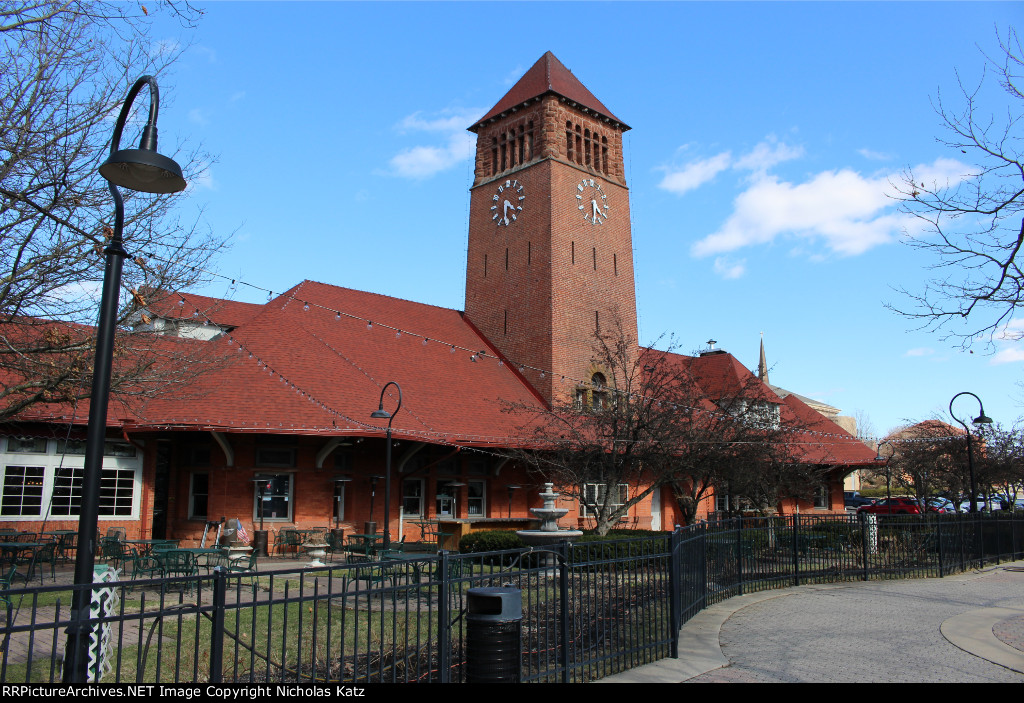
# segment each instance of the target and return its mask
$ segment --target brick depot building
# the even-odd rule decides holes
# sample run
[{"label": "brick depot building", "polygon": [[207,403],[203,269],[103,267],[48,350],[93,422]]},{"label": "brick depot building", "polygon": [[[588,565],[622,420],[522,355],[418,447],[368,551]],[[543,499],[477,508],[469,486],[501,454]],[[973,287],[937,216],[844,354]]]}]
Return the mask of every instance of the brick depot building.
[{"label": "brick depot building", "polygon": [[[130,536],[198,540],[207,520],[238,517],[248,529],[259,528],[261,508],[265,529],[338,525],[358,533],[371,518],[383,528],[385,421],[370,419],[384,391],[384,408],[392,412],[398,400],[394,381],[402,388],[402,406],[393,418],[391,539],[420,537],[415,520],[444,518],[464,529],[523,526],[543,481],[500,453],[524,433],[510,405],[541,408],[573,394],[598,371],[593,362],[594,333],[614,327],[638,338],[628,192],[623,165],[622,133],[629,129],[549,52],[470,130],[477,135],[475,178],[471,191],[465,312],[307,281],[260,305],[183,294],[152,301],[137,330],[188,338],[191,344],[219,345],[230,358],[222,368],[203,378],[203,389],[188,399],[157,397],[129,409],[113,400],[108,416],[108,448],[104,467],[100,527],[125,526]],[[1,446],[3,475],[0,520],[17,529],[75,529],[88,408],[36,406],[7,428]],[[842,476],[874,462],[874,453],[794,395],[781,398],[764,383],[759,393],[808,430],[794,461],[828,467],[831,484],[813,501],[786,501],[780,512],[843,512]],[[722,387],[760,383],[728,353],[719,352],[685,360],[711,402]],[[657,491],[630,509],[629,525],[669,530],[679,517],[669,491]],[[565,499],[563,526],[586,522],[578,506]],[[702,504],[701,515],[716,510],[713,497]]]}]

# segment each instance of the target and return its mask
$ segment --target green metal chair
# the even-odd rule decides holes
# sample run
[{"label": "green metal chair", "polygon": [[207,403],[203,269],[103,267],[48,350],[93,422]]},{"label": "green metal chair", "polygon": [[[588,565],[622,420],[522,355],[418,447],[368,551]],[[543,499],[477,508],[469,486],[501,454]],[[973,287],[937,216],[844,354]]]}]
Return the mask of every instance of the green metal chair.
[{"label": "green metal chair", "polygon": [[[161,555],[164,566],[164,577],[168,580],[179,578],[186,579],[199,575],[199,569],[196,555],[192,552],[184,550],[168,550]],[[183,582],[184,590],[190,590],[193,585],[192,581]]]},{"label": "green metal chair", "polygon": [[31,579],[38,568],[41,586],[43,583],[43,572],[45,565],[49,565],[51,573],[51,580],[55,581],[55,572],[58,556],[58,543],[55,541],[49,541],[33,551],[26,578],[26,583]]}]

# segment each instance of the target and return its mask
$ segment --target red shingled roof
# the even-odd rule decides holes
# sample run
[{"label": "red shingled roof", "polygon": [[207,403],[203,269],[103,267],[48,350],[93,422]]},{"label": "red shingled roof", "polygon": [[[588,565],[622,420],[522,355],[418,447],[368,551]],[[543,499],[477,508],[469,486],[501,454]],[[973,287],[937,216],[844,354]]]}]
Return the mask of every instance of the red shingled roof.
[{"label": "red shingled roof", "polygon": [[539,59],[489,112],[469,129],[474,132],[484,122],[532,99],[548,93],[554,93],[577,103],[581,106],[620,123],[624,131],[630,129],[609,111],[549,50]]},{"label": "red shingled roof", "polygon": [[199,316],[221,326],[235,327],[253,318],[263,310],[262,305],[202,296],[190,293],[182,294],[176,292],[152,291],[144,294],[147,303],[146,309],[158,316],[169,319],[191,319]]},{"label": "red shingled roof", "polygon": [[783,401],[782,423],[793,423],[802,430],[796,434],[797,442],[790,453],[794,459],[807,464],[825,464],[854,465],[877,464],[875,460],[876,452],[851,435],[841,427],[813,409],[794,395],[789,395]]},{"label": "red shingled roof", "polygon": [[[205,396],[185,404],[171,399],[154,399],[139,412],[137,422],[154,426],[188,426],[285,433],[368,434],[382,425],[369,417],[378,404],[381,390],[390,380],[399,383],[403,392],[403,406],[392,422],[395,434],[432,441],[449,441],[467,444],[508,443],[508,438],[524,434],[517,430],[521,420],[504,411],[508,403],[542,404],[508,365],[500,365],[490,347],[463,318],[461,312],[364,292],[307,281],[262,306],[257,315],[214,344],[222,345],[237,361],[206,382],[210,390]],[[368,329],[365,321],[343,316],[338,320],[333,311],[350,312],[365,319],[382,321]],[[487,352],[475,363],[465,349]],[[385,408],[392,411],[398,399],[385,400]],[[406,330],[400,337],[385,325]]]}]

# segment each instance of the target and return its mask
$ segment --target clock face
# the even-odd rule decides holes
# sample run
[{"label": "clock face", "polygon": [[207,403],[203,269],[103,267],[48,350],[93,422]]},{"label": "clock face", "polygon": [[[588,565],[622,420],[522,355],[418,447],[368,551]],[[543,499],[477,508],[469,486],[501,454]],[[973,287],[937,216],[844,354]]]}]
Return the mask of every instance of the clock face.
[{"label": "clock face", "polygon": [[513,223],[522,212],[525,199],[524,186],[516,180],[507,180],[498,186],[496,192],[492,198],[492,204],[490,208],[492,219],[498,226],[507,226]]},{"label": "clock face", "polygon": [[593,179],[584,179],[577,184],[575,196],[578,209],[582,214],[584,219],[594,225],[600,225],[608,219],[609,215],[608,197],[602,187],[600,182]]}]

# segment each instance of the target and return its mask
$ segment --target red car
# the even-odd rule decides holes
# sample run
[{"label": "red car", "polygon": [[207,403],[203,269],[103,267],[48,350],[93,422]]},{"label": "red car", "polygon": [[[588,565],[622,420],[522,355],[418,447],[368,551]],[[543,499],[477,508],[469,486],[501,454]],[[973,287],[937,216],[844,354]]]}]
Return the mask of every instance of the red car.
[{"label": "red car", "polygon": [[[917,515],[922,514],[916,499],[910,498],[905,498],[895,497],[887,500],[884,499],[880,500],[873,505],[867,505],[859,507],[856,513],[886,514],[884,515],[905,514],[910,514]],[[929,511],[933,511],[937,512],[937,508],[929,507]]]}]

